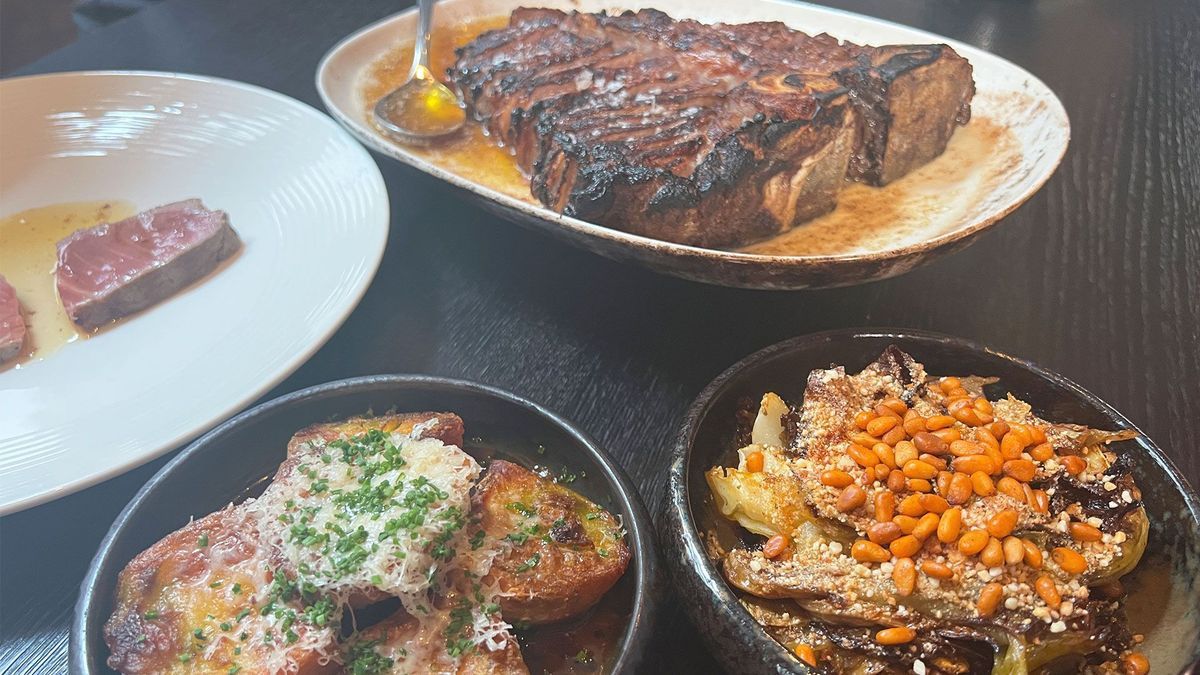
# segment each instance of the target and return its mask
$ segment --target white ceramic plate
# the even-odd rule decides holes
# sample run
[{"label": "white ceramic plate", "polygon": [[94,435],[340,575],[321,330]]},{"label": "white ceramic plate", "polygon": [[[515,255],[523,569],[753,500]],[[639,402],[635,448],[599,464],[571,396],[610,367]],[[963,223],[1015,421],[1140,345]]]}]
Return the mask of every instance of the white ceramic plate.
[{"label": "white ceramic plate", "polygon": [[64,495],[134,467],[194,437],[280,382],[322,345],[357,304],[376,271],[386,243],[390,211],[383,181],[371,157],[327,116],[289,97],[242,83],[196,76],[133,72],[83,72],[9,79],[0,84],[0,216],[55,203],[119,199],[143,209],[191,197],[201,197],[210,208],[226,210],[245,247],[241,254],[214,275],[162,303],[88,339],[68,344],[43,360],[0,372],[0,515]]},{"label": "white ceramic plate", "polygon": [[[977,90],[970,135],[960,129],[945,156],[970,157],[966,166],[944,164],[892,184],[898,187],[886,200],[888,211],[871,231],[853,232],[845,238],[840,228],[803,225],[792,231],[801,249],[818,240],[846,241],[796,254],[791,243],[785,255],[759,247],[734,251],[707,249],[660,241],[558,215],[526,196],[507,194],[435,165],[419,154],[382,136],[367,120],[372,102],[364,101],[361,92],[371,64],[415,33],[416,10],[403,12],[366,27],[335,46],[321,62],[317,76],[318,90],[331,113],[367,146],[468,191],[508,219],[548,231],[575,244],[613,258],[636,261],[663,272],[712,283],[759,288],[800,288],[854,284],[900,274],[935,256],[958,249],[1030,197],[1051,176],[1067,147],[1070,127],[1061,102],[1042,82],[1016,65],[973,46],[905,26],[829,8],[777,0],[629,0],[618,3],[606,0],[444,0],[437,5],[433,32],[474,19],[502,16],[523,5],[587,11],[657,8],[677,18],[731,22],[777,20],[809,33],[827,32],[839,38],[865,44],[948,43],[972,63]],[[1003,147],[974,147],[977,137],[1000,128],[1005,133]],[[837,221],[861,222],[860,213],[841,213]]]}]

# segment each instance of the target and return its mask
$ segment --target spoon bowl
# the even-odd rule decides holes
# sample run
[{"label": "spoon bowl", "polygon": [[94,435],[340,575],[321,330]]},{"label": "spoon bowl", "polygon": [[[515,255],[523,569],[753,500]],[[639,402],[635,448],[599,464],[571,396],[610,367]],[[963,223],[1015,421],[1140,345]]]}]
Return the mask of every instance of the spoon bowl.
[{"label": "spoon bowl", "polygon": [[421,144],[452,134],[462,128],[466,120],[465,110],[458,96],[434,77],[428,62],[430,32],[434,0],[420,0],[418,32],[415,43],[412,67],[405,83],[380,99],[374,107],[373,115],[376,126],[384,133],[402,142],[413,144]]}]

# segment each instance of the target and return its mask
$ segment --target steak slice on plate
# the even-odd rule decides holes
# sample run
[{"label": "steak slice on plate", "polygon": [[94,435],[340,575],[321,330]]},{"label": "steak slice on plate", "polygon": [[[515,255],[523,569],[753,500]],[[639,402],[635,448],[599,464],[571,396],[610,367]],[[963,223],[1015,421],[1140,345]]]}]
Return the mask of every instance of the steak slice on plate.
[{"label": "steak slice on plate", "polygon": [[4,278],[0,275],[0,364],[18,356],[22,351],[26,338],[27,328],[21,312],[21,306],[14,289]]},{"label": "steak slice on plate", "polygon": [[230,225],[226,212],[206,209],[200,200],[192,199],[154,208],[118,222],[102,224],[75,232],[58,243],[56,279],[59,296],[70,318],[83,328],[91,330],[162,301],[210,272],[241,247],[241,241]]}]

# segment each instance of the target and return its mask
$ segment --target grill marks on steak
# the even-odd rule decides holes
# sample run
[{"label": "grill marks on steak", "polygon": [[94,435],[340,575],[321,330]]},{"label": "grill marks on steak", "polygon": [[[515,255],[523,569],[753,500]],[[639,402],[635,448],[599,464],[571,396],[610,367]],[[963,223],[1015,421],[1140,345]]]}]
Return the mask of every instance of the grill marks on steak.
[{"label": "grill marks on steak", "polygon": [[513,148],[519,166],[531,177],[532,194],[552,209],[639,234],[696,245],[739,245],[760,239],[832,209],[845,176],[882,185],[941,153],[955,126],[966,121],[973,89],[969,64],[946,46],[926,45],[874,48],[842,43],[827,35],[809,36],[777,23],[711,25],[675,20],[655,9],[610,16],[523,8],[514,11],[506,28],[484,34],[460,50],[451,75],[475,115],[499,141]]},{"label": "grill marks on steak", "polygon": [[26,338],[27,328],[22,313],[22,309],[14,288],[6,281],[4,277],[0,275],[0,364],[19,356],[23,350]]},{"label": "grill marks on steak", "polygon": [[241,241],[230,225],[226,212],[206,209],[200,200],[192,199],[158,207],[114,223],[107,223],[76,232],[59,242],[56,281],[61,301],[71,319],[83,328],[91,330],[162,301],[207,274],[241,247]]}]

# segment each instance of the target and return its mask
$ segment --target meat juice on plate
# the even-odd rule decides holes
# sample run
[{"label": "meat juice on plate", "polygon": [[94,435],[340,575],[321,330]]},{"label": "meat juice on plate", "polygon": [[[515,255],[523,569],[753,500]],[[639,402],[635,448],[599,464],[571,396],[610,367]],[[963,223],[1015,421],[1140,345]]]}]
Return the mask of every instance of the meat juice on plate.
[{"label": "meat juice on plate", "polygon": [[19,212],[0,219],[0,273],[15,290],[24,310],[24,316],[29,332],[26,348],[30,360],[40,360],[55,352],[63,345],[76,340],[84,333],[71,321],[58,299],[55,278],[57,255],[57,242],[73,232],[107,222],[117,221],[131,216],[136,212],[132,203],[117,200],[73,202],[40,207]]}]

